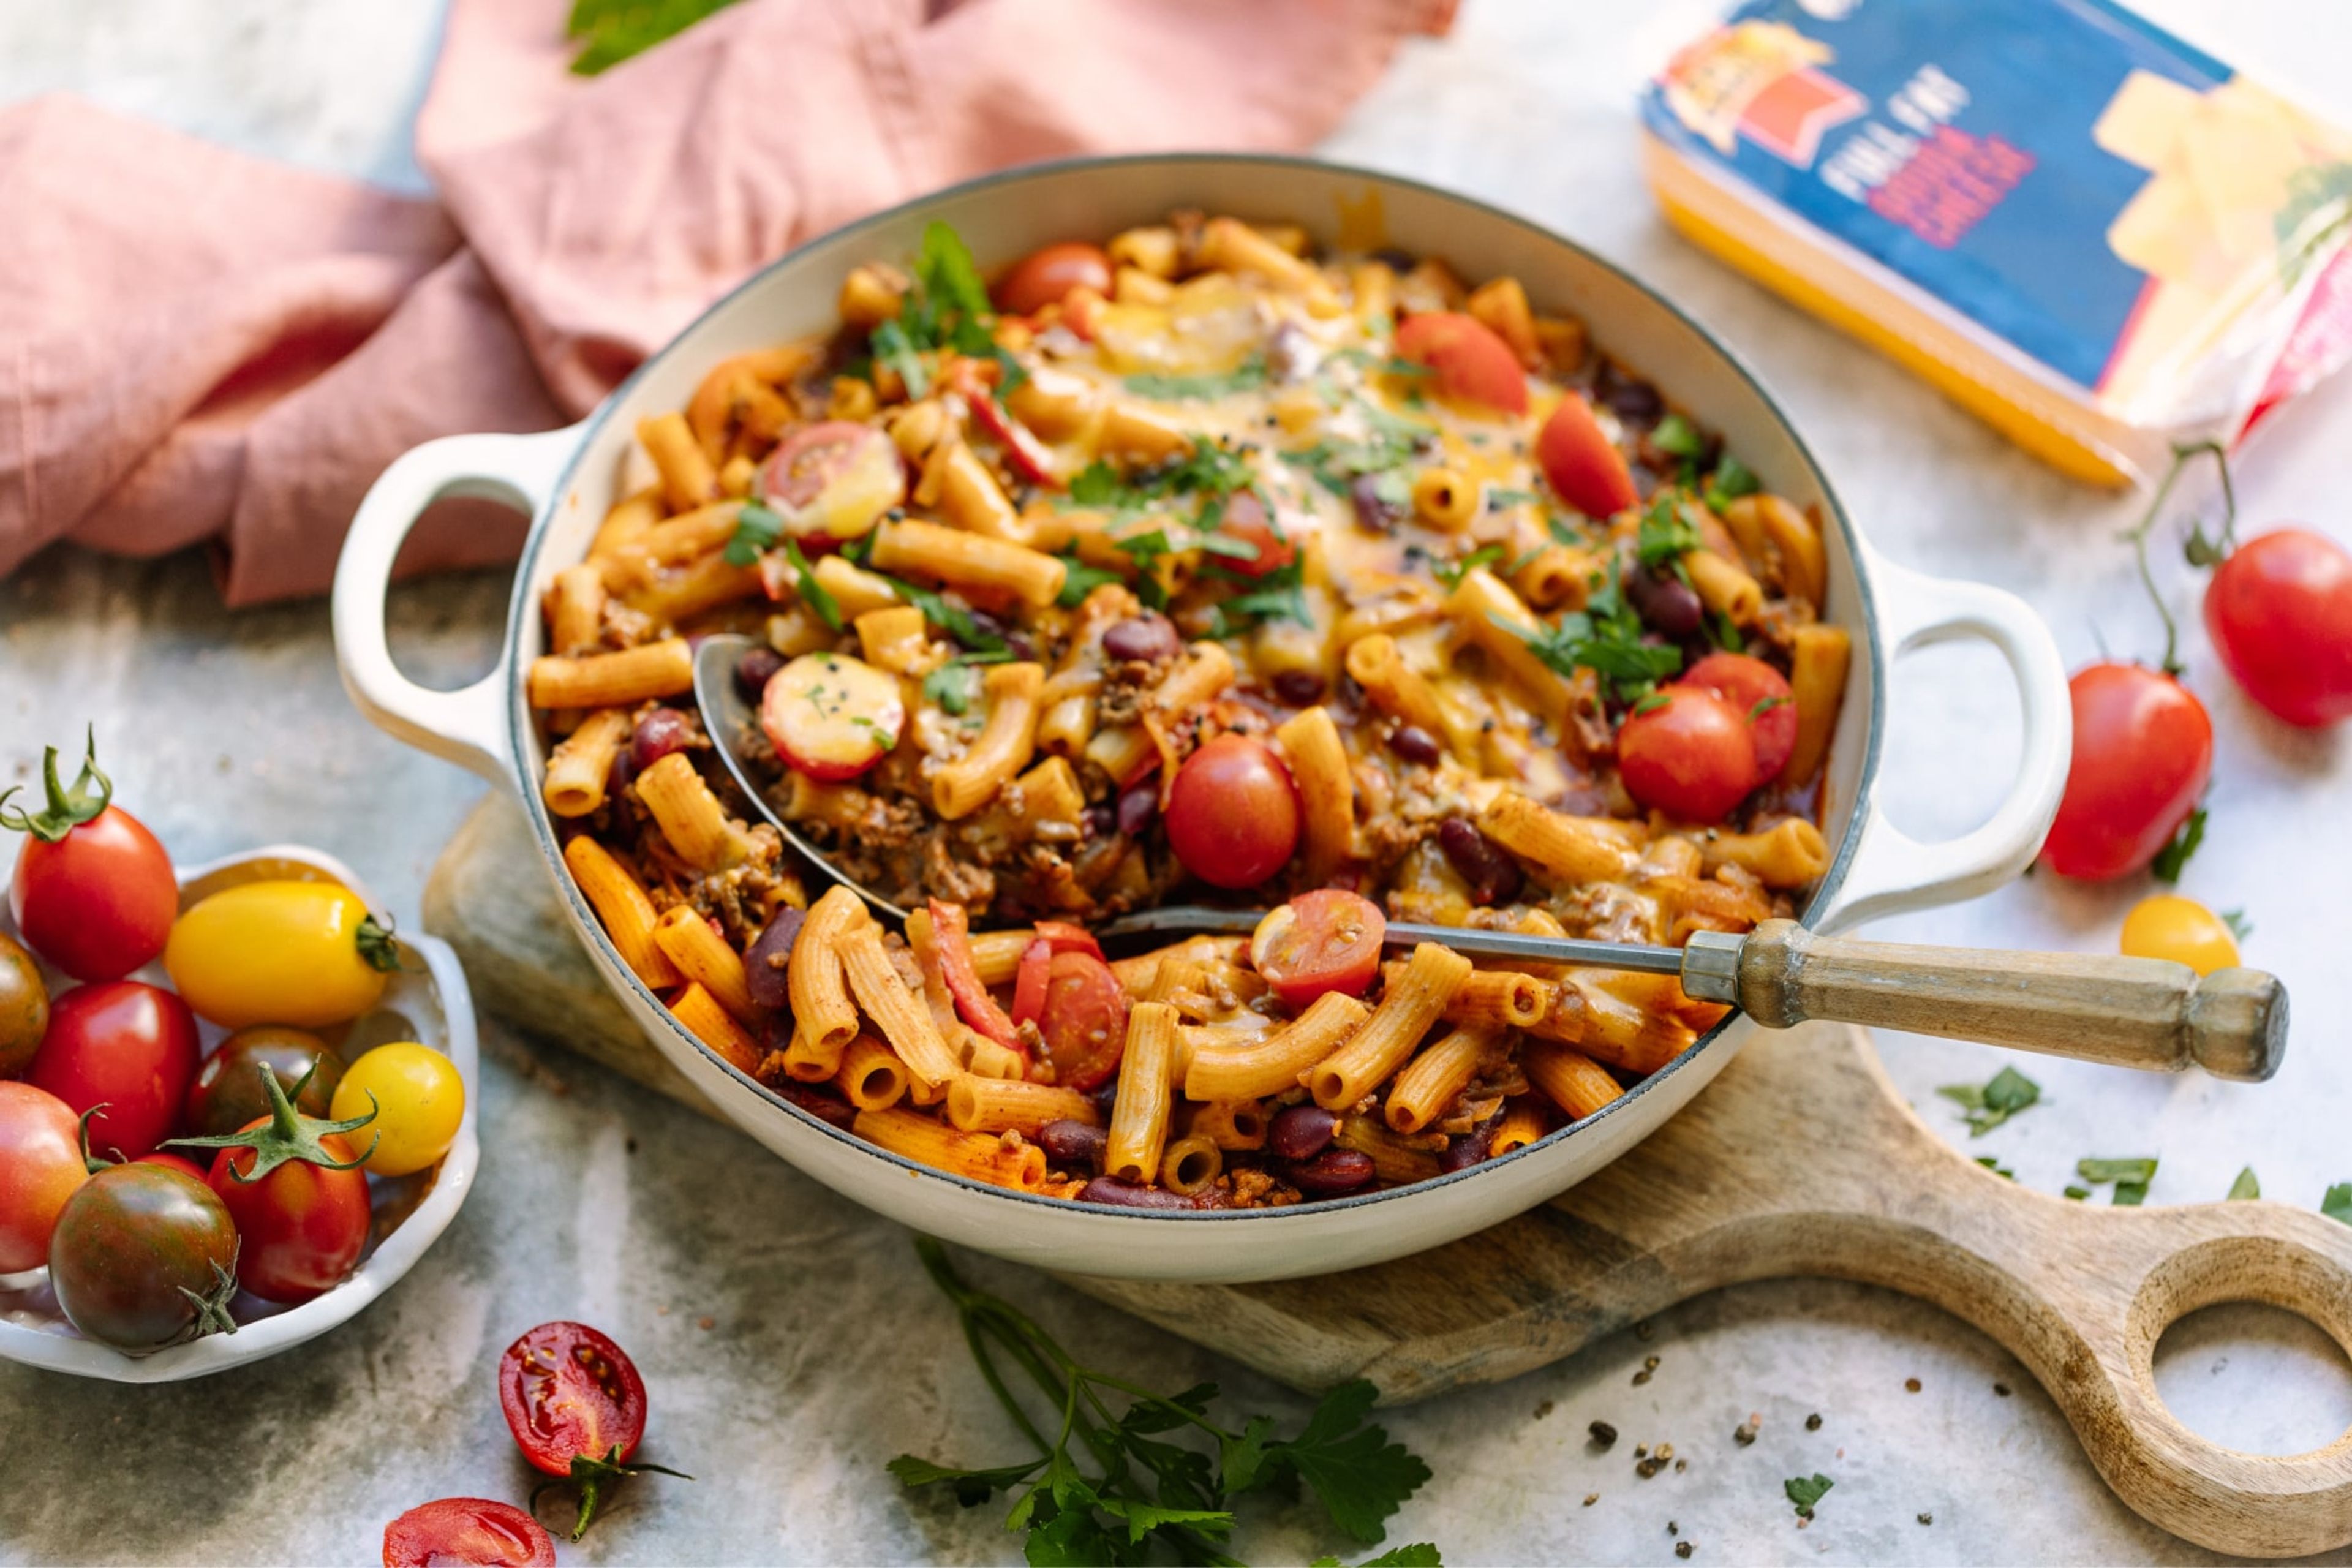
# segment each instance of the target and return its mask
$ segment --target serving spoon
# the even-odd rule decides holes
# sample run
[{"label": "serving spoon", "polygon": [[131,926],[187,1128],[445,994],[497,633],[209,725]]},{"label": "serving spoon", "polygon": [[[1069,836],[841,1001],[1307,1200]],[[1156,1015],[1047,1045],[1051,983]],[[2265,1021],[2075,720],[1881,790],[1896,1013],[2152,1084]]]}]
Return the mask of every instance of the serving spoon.
[{"label": "serving spoon", "polygon": [[[2260,1082],[2274,1075],[2284,1055],[2288,1014],[2287,991],[2275,975],[2247,968],[2224,968],[2201,978],[2184,963],[2123,956],[1951,948],[1865,942],[1817,934],[1790,920],[1771,920],[1743,934],[1698,931],[1680,948],[1393,921],[1385,930],[1391,946],[1432,942],[1465,954],[1674,975],[1692,999],[1737,1005],[1765,1027],[1784,1028],[1811,1020],[1833,1021],[2010,1046],[2042,1054],[2158,1071],[2181,1071],[2193,1062],[2221,1078]],[[756,717],[733,679],[736,665],[756,644],[742,635],[719,633],[701,641],[694,664],[696,695],[719,756],[746,795],[792,846],[878,911],[903,921],[907,911],[847,876],[772,809],[736,747],[756,726]],[[1095,935],[1248,934],[1265,911],[1185,905],[1151,909],[1094,926]]]}]

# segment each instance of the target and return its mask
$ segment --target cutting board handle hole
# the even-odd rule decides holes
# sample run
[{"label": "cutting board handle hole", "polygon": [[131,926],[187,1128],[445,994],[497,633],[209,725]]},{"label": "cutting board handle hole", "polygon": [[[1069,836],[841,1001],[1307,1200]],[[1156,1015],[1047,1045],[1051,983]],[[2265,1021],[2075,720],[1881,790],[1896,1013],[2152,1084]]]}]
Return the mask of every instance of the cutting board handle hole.
[{"label": "cutting board handle hole", "polygon": [[2175,1420],[2200,1436],[2236,1452],[2268,1456],[2293,1456],[2325,1447],[2352,1427],[2352,1358],[2317,1325],[2299,1313],[2262,1302],[2232,1302],[2203,1308],[2184,1315],[2165,1330],[2155,1351],[2153,1373],[2157,1394]]}]

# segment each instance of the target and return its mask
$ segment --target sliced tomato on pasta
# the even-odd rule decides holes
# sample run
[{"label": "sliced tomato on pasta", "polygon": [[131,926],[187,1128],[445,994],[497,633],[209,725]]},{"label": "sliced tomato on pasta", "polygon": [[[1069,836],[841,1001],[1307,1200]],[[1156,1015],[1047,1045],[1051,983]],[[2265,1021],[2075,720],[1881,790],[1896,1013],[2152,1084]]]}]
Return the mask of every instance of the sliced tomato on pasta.
[{"label": "sliced tomato on pasta", "polygon": [[767,681],[761,708],[761,726],[785,765],[818,782],[838,782],[862,774],[895,748],[906,722],[905,706],[898,679],[854,658],[827,652],[803,655],[786,665]]},{"label": "sliced tomato on pasta", "polygon": [[1564,397],[1538,433],[1535,449],[1537,460],[1555,492],[1569,505],[1590,517],[1606,519],[1639,503],[1625,458],[1600,426],[1588,402],[1572,391]]},{"label": "sliced tomato on pasta", "polygon": [[1399,356],[1432,367],[1442,389],[1447,394],[1513,415],[1525,414],[1528,403],[1527,376],[1513,351],[1496,332],[1472,316],[1453,311],[1431,311],[1410,316],[1396,331],[1394,343]]},{"label": "sliced tomato on pasta", "polygon": [[1085,1090],[1099,1086],[1116,1071],[1124,1050],[1128,1008],[1127,995],[1108,965],[1100,959],[1076,951],[1055,953],[1050,962],[1040,1023],[1045,1058],[1054,1065],[1056,1082],[1064,1087]]}]

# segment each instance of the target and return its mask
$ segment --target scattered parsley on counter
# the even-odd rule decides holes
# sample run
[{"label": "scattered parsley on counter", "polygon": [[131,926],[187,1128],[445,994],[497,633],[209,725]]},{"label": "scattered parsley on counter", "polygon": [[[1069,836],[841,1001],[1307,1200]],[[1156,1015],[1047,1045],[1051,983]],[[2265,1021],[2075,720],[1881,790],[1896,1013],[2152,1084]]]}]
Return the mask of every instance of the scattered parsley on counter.
[{"label": "scattered parsley on counter", "polygon": [[[1366,1420],[1378,1392],[1360,1379],[1331,1391],[1295,1437],[1277,1439],[1270,1416],[1249,1416],[1238,1431],[1222,1426],[1206,1414],[1218,1391],[1206,1383],[1168,1397],[1079,1365],[1045,1331],[1008,1301],[964,1284],[938,1242],[924,1237],[916,1245],[926,1269],[954,1305],[982,1374],[1038,1457],[992,1468],[958,1468],[904,1455],[889,1462],[888,1470],[908,1488],[947,1484],[965,1507],[978,1506],[999,1490],[1015,1496],[1007,1528],[1026,1532],[1026,1558],[1033,1565],[1144,1563],[1154,1542],[1189,1562],[1232,1563],[1221,1546],[1234,1527],[1230,1500],[1251,1490],[1311,1489],[1342,1533],[1369,1545],[1383,1540],[1386,1521],[1432,1474],[1424,1463]],[[1401,1546],[1370,1563],[1404,1568],[1443,1568],[1434,1545]],[[1035,1384],[1050,1413],[1042,1427],[1014,1392],[1007,1373]],[[1213,1447],[1209,1451],[1159,1437],[1189,1429]],[[1108,1396],[1125,1396],[1126,1409],[1114,1414]]]},{"label": "scattered parsley on counter", "polygon": [[2352,1184],[2338,1184],[2330,1186],[2324,1194],[2320,1206],[2322,1215],[2352,1225]]},{"label": "scattered parsley on counter", "polygon": [[2113,1206],[2137,1206],[2143,1204],[2159,1164],[2155,1157],[2137,1158],[2085,1158],[2077,1162],[2077,1174],[2084,1182],[2095,1186],[2113,1183],[2115,1188],[2111,1201]]},{"label": "scattered parsley on counter", "polygon": [[2241,1170],[2227,1194],[2227,1201],[2243,1201],[2259,1199],[2261,1195],[2259,1182],[2251,1165]]},{"label": "scattered parsley on counter", "polygon": [[1980,1136],[2004,1123],[2009,1118],[2040,1102],[2040,1085],[2011,1067],[2006,1066],[1983,1086],[1963,1084],[1941,1086],[1935,1092],[1960,1105],[1971,1137]]},{"label": "scattered parsley on counter", "polygon": [[1814,1518],[1814,1507],[1835,1483],[1824,1475],[1816,1473],[1809,1477],[1790,1478],[1784,1481],[1784,1491],[1799,1518],[1808,1520]]}]

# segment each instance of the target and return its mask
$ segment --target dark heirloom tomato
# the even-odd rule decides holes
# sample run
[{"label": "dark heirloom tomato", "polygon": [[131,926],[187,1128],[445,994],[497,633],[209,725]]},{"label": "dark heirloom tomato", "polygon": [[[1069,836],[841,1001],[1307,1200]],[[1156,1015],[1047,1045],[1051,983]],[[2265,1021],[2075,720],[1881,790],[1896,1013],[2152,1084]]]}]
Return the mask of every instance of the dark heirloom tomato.
[{"label": "dark heirloom tomato", "polygon": [[1572,508],[1592,518],[1608,518],[1639,503],[1625,458],[1601,428],[1590,406],[1579,393],[1568,393],[1538,433],[1535,448],[1537,461],[1555,492]]},{"label": "dark heirloom tomato", "polygon": [[1255,737],[1229,732],[1205,742],[1181,765],[1171,789],[1164,822],[1170,846],[1188,872],[1216,887],[1237,889],[1255,887],[1283,868],[1296,850],[1300,830],[1301,810],[1291,774],[1270,745]]},{"label": "dark heirloom tomato", "polygon": [[1747,718],[1754,744],[1759,784],[1778,777],[1794,749],[1799,718],[1789,682],[1776,668],[1759,659],[1741,654],[1717,652],[1702,658],[1675,683],[1713,692]]},{"label": "dark heirloom tomato", "polygon": [[1360,997],[1378,970],[1386,928],[1384,914],[1376,904],[1353,892],[1334,889],[1312,889],[1270,910],[1258,925],[1251,942],[1252,964],[1285,1006],[1297,1010],[1332,990]]},{"label": "dark heirloom tomato", "polygon": [[1524,414],[1528,404],[1527,376],[1513,351],[1497,333],[1475,318],[1456,312],[1436,311],[1413,314],[1397,328],[1394,338],[1396,353],[1402,358],[1430,366],[1444,393],[1513,415]]},{"label": "dark heirloom tomato", "polygon": [[1085,287],[1108,296],[1113,286],[1113,267],[1105,249],[1085,242],[1066,242],[1045,246],[1013,264],[992,289],[992,299],[998,310],[1011,315],[1030,315],[1051,304],[1060,303],[1074,288]]},{"label": "dark heirloom tomato", "polygon": [[226,1306],[234,1293],[239,1236],[225,1205],[204,1184],[174,1168],[142,1163],[108,1167],[89,1178],[69,1199],[59,1215],[50,1251],[50,1278],[61,1309],[81,1334],[130,1353],[144,1353],[211,1332],[232,1331]]},{"label": "dark heirloom tomato", "polygon": [[2096,880],[2120,877],[2146,867],[2173,837],[2194,808],[2209,777],[2213,741],[2210,719],[2199,700],[2169,676],[2137,665],[2104,662],[2086,667],[2070,680],[2074,732],[2073,755],[2060,806],[2041,853],[2042,861],[2061,876]]},{"label": "dark heirloom tomato", "polygon": [[170,1134],[197,1067],[198,1039],[194,1016],[176,994],[140,982],[117,981],[86,984],[63,992],[53,1004],[49,1029],[26,1074],[30,1081],[56,1095],[79,1114],[104,1105],[91,1121],[88,1134],[94,1153],[134,1157],[151,1152]]},{"label": "dark heirloom tomato", "polygon": [[[341,1282],[355,1266],[367,1238],[371,1211],[366,1179],[357,1168],[337,1169],[299,1158],[289,1159],[251,1180],[258,1157],[250,1148],[223,1149],[213,1161],[208,1184],[229,1210],[243,1243],[236,1265],[237,1280],[253,1294],[276,1302],[297,1303],[312,1299]],[[357,1161],[369,1143],[364,1136],[356,1150],[341,1135],[320,1136],[318,1145],[331,1161]],[[241,1131],[268,1127],[270,1119],[262,1117]]]},{"label": "dark heirloom tomato", "polygon": [[1636,801],[1685,822],[1719,822],[1751,791],[1758,780],[1757,748],[1745,713],[1709,691],[1688,686],[1670,686],[1657,692],[1655,705],[1644,704],[1623,722],[1616,740],[1622,782]]},{"label": "dark heirloom tomato", "polygon": [[[112,785],[95,763],[93,737],[73,788],[66,789],[58,778],[56,748],[46,749],[44,768],[45,806],[32,813],[13,805],[0,810],[0,827],[26,833],[10,883],[10,906],[19,931],[32,948],[73,978],[85,982],[119,979],[161,953],[178,908],[176,879],[167,854],[147,827],[110,803]],[[0,803],[16,792],[0,793]]]},{"label": "dark heirloom tomato", "polygon": [[20,1075],[29,1064],[47,1027],[50,1009],[47,990],[29,952],[7,935],[0,932],[0,1079]]},{"label": "dark heirloom tomato", "polygon": [[386,1526],[383,1546],[383,1568],[554,1568],[556,1558],[551,1535],[529,1513],[506,1502],[474,1498],[452,1498],[435,1500],[410,1510]]},{"label": "dark heirloom tomato", "polygon": [[0,1274],[23,1272],[41,1267],[47,1260],[52,1235],[61,1209],[89,1175],[79,1146],[76,1113],[55,1096],[30,1084],[0,1080]]},{"label": "dark heirloom tomato", "polygon": [[1106,962],[1084,952],[1067,951],[1053,954],[1048,964],[1039,1024],[1045,1058],[1053,1066],[1058,1085],[1082,1090],[1098,1087],[1115,1073],[1123,1052],[1128,1007],[1126,994]]},{"label": "dark heirloom tomato", "polygon": [[648,1469],[679,1476],[659,1466],[626,1464],[643,1436],[648,1409],[645,1387],[635,1364],[613,1340],[592,1327],[573,1321],[554,1321],[530,1330],[505,1351],[499,1364],[499,1402],[512,1434],[526,1459],[543,1473],[582,1483],[582,1503],[572,1539],[576,1542],[588,1525],[604,1488],[614,1480]]},{"label": "dark heirloom tomato", "polygon": [[2252,700],[2288,724],[2320,727],[2352,715],[2352,556],[2332,540],[2307,530],[2288,528],[2259,535],[2239,546],[2216,568],[2204,599],[2204,616],[2209,633],[2228,670]]},{"label": "dark heirloom tomato", "polygon": [[272,1106],[257,1076],[257,1069],[267,1067],[290,1097],[307,1075],[310,1075],[295,1100],[297,1109],[310,1116],[325,1118],[345,1069],[341,1058],[316,1035],[291,1026],[255,1026],[232,1034],[204,1061],[187,1092],[184,1119],[185,1131],[201,1136],[233,1132],[268,1114]]}]

